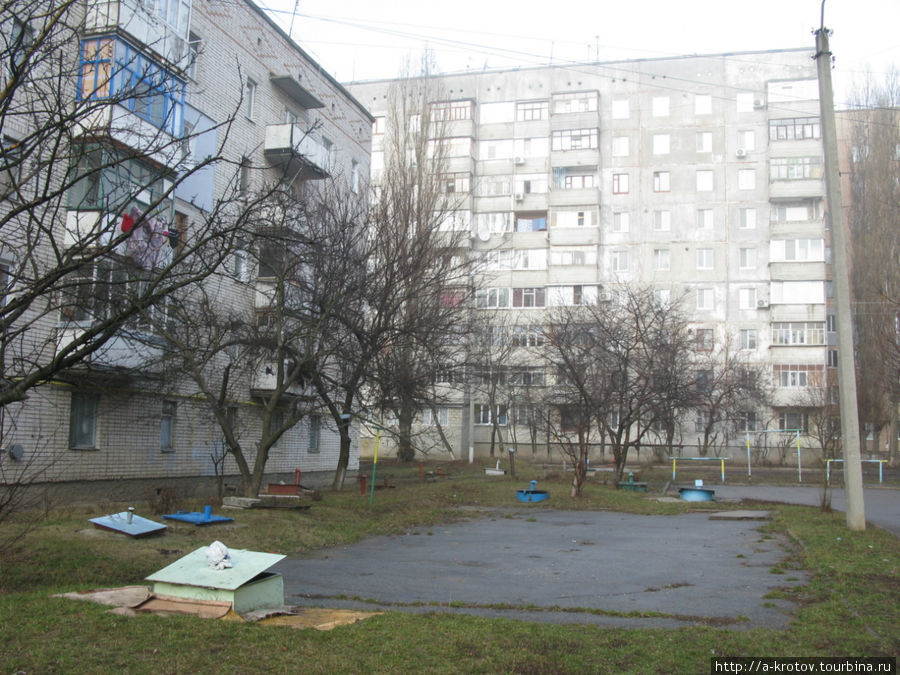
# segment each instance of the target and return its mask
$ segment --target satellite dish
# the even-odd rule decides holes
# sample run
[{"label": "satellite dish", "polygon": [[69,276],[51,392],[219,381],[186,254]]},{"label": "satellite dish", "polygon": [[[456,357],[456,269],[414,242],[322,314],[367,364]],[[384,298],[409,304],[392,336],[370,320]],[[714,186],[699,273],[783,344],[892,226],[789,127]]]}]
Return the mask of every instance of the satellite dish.
[{"label": "satellite dish", "polygon": [[9,447],[7,451],[9,455],[13,460],[18,461],[22,459],[24,455],[24,449],[22,445],[19,444],[15,444]]},{"label": "satellite dish", "polygon": [[485,242],[489,241],[491,236],[490,230],[486,228],[482,228],[478,230],[477,235],[480,241]]}]

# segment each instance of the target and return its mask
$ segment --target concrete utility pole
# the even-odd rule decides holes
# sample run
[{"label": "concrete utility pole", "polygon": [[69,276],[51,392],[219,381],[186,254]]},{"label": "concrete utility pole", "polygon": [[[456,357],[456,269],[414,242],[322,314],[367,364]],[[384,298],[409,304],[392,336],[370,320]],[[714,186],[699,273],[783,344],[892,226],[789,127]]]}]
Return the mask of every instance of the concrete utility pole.
[{"label": "concrete utility pole", "polygon": [[851,530],[862,531],[866,528],[860,456],[860,442],[855,371],[855,355],[848,266],[848,249],[844,230],[843,209],[840,188],[836,129],[831,78],[831,54],[828,41],[828,32],[823,22],[816,34],[816,56],[819,86],[821,121],[825,160],[826,195],[831,224],[831,237],[833,261],[833,281],[837,319],[840,411],[846,502],[847,527]]}]

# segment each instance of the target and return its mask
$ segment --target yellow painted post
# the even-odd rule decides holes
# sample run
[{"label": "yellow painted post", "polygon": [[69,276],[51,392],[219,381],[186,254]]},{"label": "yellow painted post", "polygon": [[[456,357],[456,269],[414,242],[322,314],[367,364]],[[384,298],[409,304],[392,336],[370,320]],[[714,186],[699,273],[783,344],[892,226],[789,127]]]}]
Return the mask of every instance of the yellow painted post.
[{"label": "yellow painted post", "polygon": [[673,459],[672,466],[672,477],[674,481],[676,477],[676,468],[677,458],[672,457],[672,461]]},{"label": "yellow painted post", "polygon": [[721,478],[723,485],[725,482],[725,471],[724,458],[720,458],[721,470]]}]

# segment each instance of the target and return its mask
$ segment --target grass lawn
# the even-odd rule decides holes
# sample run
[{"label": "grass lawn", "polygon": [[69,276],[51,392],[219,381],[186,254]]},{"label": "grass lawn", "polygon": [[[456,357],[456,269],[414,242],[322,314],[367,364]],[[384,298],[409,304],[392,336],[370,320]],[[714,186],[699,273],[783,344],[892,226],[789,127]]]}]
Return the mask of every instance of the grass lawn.
[{"label": "grass lawn", "polygon": [[[94,529],[87,519],[120,510],[121,504],[48,512],[19,548],[0,559],[0,673],[83,672],[419,672],[709,672],[710,656],[897,656],[900,646],[900,544],[894,536],[871,526],[865,533],[849,533],[842,513],[822,513],[816,509],[778,505],[774,520],[763,527],[786,534],[794,545],[786,560],[772,572],[788,574],[798,565],[811,573],[808,585],[772,595],[794,599],[799,609],[788,631],[735,629],[691,626],[679,629],[619,629],[580,625],[554,625],[446,614],[390,612],[328,631],[180,617],[117,617],[104,606],[49,597],[54,593],[141,583],[144,577],[217,537],[233,548],[292,553],[356,541],[371,534],[389,534],[472,516],[471,506],[517,508],[510,491],[533,477],[552,495],[546,508],[605,509],[666,515],[722,505],[660,503],[645,496],[591,484],[580,501],[569,500],[566,481],[528,467],[519,471],[519,480],[490,479],[458,465],[432,484],[418,481],[417,469],[383,464],[377,470],[397,488],[376,490],[373,504],[354,487],[340,493],[324,492],[307,512],[238,511],[236,524],[202,528],[174,523],[163,536],[135,540]],[[203,505],[183,502],[178,508],[196,510]],[[153,517],[141,504],[137,513]]]}]

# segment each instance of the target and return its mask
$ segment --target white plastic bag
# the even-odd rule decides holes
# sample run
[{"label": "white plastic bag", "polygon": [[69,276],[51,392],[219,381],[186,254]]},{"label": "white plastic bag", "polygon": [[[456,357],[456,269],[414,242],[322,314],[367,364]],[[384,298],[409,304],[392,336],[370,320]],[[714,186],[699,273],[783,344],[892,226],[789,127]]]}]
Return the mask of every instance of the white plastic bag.
[{"label": "white plastic bag", "polygon": [[227,568],[232,568],[232,564],[229,552],[226,546],[219,541],[214,541],[207,549],[205,553],[207,561],[209,567],[217,570],[221,570]]}]

